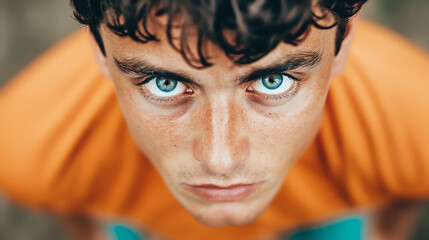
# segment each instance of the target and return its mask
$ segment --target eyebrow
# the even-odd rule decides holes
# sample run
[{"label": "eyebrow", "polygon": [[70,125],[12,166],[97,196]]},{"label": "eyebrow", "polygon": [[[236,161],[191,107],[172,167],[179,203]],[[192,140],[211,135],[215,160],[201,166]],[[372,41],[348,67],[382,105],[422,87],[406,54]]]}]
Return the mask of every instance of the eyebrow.
[{"label": "eyebrow", "polygon": [[[258,78],[296,69],[299,68],[308,68],[312,69],[317,67],[321,63],[322,55],[318,52],[303,52],[286,56],[282,59],[279,60],[274,64],[254,70],[242,77],[236,80],[237,85],[251,81]],[[155,66],[142,59],[130,58],[124,58],[124,59],[113,56],[116,67],[122,72],[126,74],[133,74],[138,76],[147,75],[151,75],[175,80],[188,83],[200,87],[200,84],[194,81],[191,76],[182,71],[173,72],[161,67]]]},{"label": "eyebrow", "polygon": [[322,57],[321,53],[315,52],[304,52],[306,53],[301,53],[290,55],[286,57],[267,67],[262,68],[254,70],[249,74],[237,80],[238,84],[245,83],[261,77],[269,76],[274,74],[278,74],[282,72],[294,70],[300,68],[306,68],[311,69],[315,68],[320,64]]}]

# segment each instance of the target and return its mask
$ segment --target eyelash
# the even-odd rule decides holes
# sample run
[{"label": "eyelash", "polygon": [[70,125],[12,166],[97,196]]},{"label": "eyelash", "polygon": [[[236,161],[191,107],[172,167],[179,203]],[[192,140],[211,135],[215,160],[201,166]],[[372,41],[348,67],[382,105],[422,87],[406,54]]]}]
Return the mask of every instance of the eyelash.
[{"label": "eyelash", "polygon": [[[284,75],[294,81],[294,85],[292,90],[280,95],[268,95],[257,93],[254,91],[247,91],[250,85],[257,80],[253,80],[247,83],[246,91],[256,95],[260,98],[262,98],[267,101],[279,101],[296,95],[300,88],[302,79],[283,72],[278,74]],[[166,105],[172,102],[177,102],[177,100],[182,99],[188,97],[183,95],[179,96],[167,97],[157,97],[149,93],[141,87],[138,88],[140,93],[146,98],[151,101],[164,105]],[[162,77],[155,75],[149,75],[141,81],[134,85],[142,86],[151,81],[157,77]],[[180,83],[184,84],[187,88],[192,89],[183,82]],[[185,93],[185,95],[190,95],[189,93]],[[261,78],[264,76],[260,77]]]},{"label": "eyelash", "polygon": [[[259,98],[263,98],[264,100],[271,101],[277,101],[277,102],[296,95],[298,92],[301,86],[301,83],[302,79],[291,75],[291,74],[282,72],[284,73],[279,73],[279,74],[287,76],[289,78],[294,81],[294,85],[291,90],[286,92],[286,93],[278,95],[271,95],[261,94],[254,91],[250,92],[253,94],[257,94]],[[250,86],[256,79],[249,84],[249,86]]]},{"label": "eyelash", "polygon": [[[181,99],[188,97],[189,96],[182,96],[184,95],[179,96],[167,97],[157,97],[149,93],[141,87],[139,87],[138,90],[140,94],[141,94],[147,99],[162,105],[167,105],[173,102],[177,102],[180,98]],[[135,84],[135,85],[139,86],[143,86],[157,77],[161,77],[160,76],[154,75],[149,75],[142,80],[144,81],[141,81]],[[188,89],[192,89],[185,84],[187,83],[182,82],[180,83],[184,84]],[[185,95],[190,95],[190,93],[185,93]]]}]

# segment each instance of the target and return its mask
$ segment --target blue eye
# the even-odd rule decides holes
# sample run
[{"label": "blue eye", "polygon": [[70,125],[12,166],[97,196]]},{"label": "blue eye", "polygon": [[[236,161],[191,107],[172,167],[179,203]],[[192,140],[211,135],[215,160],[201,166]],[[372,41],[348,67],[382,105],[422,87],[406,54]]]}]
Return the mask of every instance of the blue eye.
[{"label": "blue eye", "polygon": [[277,74],[279,75],[273,76],[263,77],[261,80],[263,85],[267,88],[271,90],[277,89],[283,82],[283,76],[281,74]]},{"label": "blue eye", "polygon": [[285,74],[276,74],[278,75],[273,75],[265,77],[263,77],[253,83],[251,86],[252,89],[257,92],[268,95],[277,95],[286,93],[294,88],[296,82],[297,81]]},{"label": "blue eye", "polygon": [[173,79],[169,79],[160,77],[155,77],[143,86],[153,95],[159,97],[170,97],[182,94],[186,91],[186,86],[182,83],[179,81]]},{"label": "blue eye", "polygon": [[162,78],[157,77],[154,79],[156,82],[156,84],[159,89],[164,92],[169,92],[173,91],[176,87],[178,82],[177,80],[173,80]]}]

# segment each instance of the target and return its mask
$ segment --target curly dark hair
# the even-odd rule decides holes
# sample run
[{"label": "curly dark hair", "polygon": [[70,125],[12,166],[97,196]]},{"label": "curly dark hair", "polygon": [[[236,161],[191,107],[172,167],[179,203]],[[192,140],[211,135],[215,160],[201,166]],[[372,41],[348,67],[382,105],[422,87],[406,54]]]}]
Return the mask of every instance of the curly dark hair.
[{"label": "curly dark hair", "polygon": [[[311,25],[321,29],[337,28],[335,55],[339,52],[345,34],[347,22],[358,12],[367,0],[317,0],[317,7],[322,10],[322,14],[317,15],[312,7],[314,0],[71,0],[71,4],[74,9],[74,16],[80,23],[90,28],[104,55],[105,49],[99,31],[100,24],[104,23],[116,34],[120,36],[127,36],[138,42],[158,41],[157,37],[147,29],[147,20],[151,13],[155,16],[168,15],[168,22],[166,28],[166,33],[170,44],[181,53],[185,60],[194,67],[204,67],[212,65],[207,60],[203,50],[204,42],[209,40],[216,44],[237,64],[245,64],[253,62],[263,57],[275,48],[281,41],[291,44],[296,45],[305,39],[307,31]],[[197,27],[197,46],[198,57],[192,54],[187,39],[187,26]],[[180,43],[177,47],[173,42],[172,29],[181,27]],[[184,20],[181,26],[173,25],[173,18],[180,13]],[[320,21],[329,16],[333,16],[334,22],[326,26],[319,25]],[[227,41],[225,32],[233,33],[234,41]],[[201,66],[195,66],[196,61]]]}]

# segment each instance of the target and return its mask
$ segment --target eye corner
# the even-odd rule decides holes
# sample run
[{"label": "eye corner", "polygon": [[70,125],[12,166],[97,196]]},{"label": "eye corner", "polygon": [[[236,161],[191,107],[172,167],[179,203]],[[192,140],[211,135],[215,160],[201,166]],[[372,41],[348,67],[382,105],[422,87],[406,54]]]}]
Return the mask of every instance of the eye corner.
[{"label": "eye corner", "polygon": [[186,86],[186,90],[183,92],[188,95],[188,94],[192,94],[196,92],[191,88],[185,85]]},{"label": "eye corner", "polygon": [[249,83],[248,85],[245,90],[247,91],[245,92],[255,92],[252,86],[254,83],[253,81],[250,85]]}]

